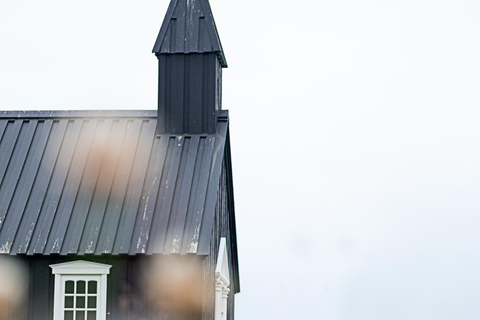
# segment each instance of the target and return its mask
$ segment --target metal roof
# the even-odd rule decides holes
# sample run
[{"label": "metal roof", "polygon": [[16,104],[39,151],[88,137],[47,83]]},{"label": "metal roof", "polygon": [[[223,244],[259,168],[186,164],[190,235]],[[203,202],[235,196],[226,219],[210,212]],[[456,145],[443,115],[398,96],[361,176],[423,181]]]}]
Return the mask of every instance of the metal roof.
[{"label": "metal roof", "polygon": [[97,254],[130,254],[179,253],[208,254],[226,137],[228,116],[224,110],[218,118],[217,134],[179,135],[155,134],[157,110],[147,111],[84,111],[68,112],[64,111],[0,112],[0,254]]},{"label": "metal roof", "polygon": [[203,53],[212,52],[217,53],[222,67],[226,68],[227,64],[216,26],[208,0],[171,0],[170,4],[152,51],[156,54],[193,53]]}]

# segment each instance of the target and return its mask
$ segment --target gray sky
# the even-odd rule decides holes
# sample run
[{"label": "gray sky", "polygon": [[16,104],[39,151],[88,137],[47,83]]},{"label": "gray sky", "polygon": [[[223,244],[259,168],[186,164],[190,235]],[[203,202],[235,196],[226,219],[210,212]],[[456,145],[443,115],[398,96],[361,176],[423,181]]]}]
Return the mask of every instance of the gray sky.
[{"label": "gray sky", "polygon": [[[237,297],[236,319],[417,320],[476,320],[480,315],[480,151],[479,146],[480,94],[480,1],[417,0],[255,1],[210,0],[229,66],[224,72],[224,108],[230,110],[236,206],[242,292]],[[168,0],[125,1],[121,0],[47,1],[3,1],[0,6],[0,109],[156,109],[157,61],[151,51],[168,5]]]}]

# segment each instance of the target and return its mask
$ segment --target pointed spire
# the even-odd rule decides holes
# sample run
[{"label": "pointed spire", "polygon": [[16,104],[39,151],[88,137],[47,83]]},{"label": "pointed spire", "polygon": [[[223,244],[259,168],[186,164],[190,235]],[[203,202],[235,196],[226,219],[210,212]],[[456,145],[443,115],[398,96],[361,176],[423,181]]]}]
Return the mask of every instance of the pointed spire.
[{"label": "pointed spire", "polygon": [[210,6],[208,0],[171,0],[169,7],[152,51],[158,56],[162,54],[168,54],[181,53],[185,54],[194,53],[216,53],[222,68],[226,68],[227,65],[223,51]]}]

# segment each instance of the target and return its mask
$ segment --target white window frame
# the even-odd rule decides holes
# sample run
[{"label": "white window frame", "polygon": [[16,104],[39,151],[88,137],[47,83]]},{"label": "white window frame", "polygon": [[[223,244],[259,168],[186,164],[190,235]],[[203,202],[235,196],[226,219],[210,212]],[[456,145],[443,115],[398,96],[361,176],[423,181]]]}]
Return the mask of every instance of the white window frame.
[{"label": "white window frame", "polygon": [[97,320],[106,320],[106,307],[107,285],[107,276],[110,271],[111,265],[97,263],[80,260],[76,261],[51,265],[50,266],[55,277],[54,300],[54,320],[64,320],[65,283],[66,281],[71,280],[77,281],[82,280],[88,281],[93,280],[97,280]]},{"label": "white window frame", "polygon": [[230,277],[228,261],[228,257],[226,245],[226,238],[222,237],[220,240],[219,251],[215,273],[215,277],[216,281],[215,286],[215,320],[227,320],[228,300],[228,295],[230,291],[229,287],[230,283]]}]

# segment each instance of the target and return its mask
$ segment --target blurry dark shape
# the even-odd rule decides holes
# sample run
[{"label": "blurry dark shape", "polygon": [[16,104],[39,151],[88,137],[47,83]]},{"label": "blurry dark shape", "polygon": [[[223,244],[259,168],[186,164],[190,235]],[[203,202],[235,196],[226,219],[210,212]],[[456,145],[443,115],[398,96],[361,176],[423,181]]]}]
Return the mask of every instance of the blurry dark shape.
[{"label": "blurry dark shape", "polygon": [[26,285],[25,280],[25,269],[23,264],[9,256],[0,256],[0,320],[16,320],[25,309],[24,302],[25,304],[25,289]]},{"label": "blurry dark shape", "polygon": [[126,281],[124,279],[119,287],[119,299],[118,303],[120,308],[123,313],[128,313],[130,317],[133,320],[139,319],[142,312],[145,307],[144,302],[144,298],[142,292],[139,290],[137,290],[130,284]]},{"label": "blurry dark shape", "polygon": [[203,268],[202,261],[198,257],[190,256],[165,256],[156,258],[150,266],[150,272],[147,272],[150,276],[144,279],[145,282],[144,286],[148,289],[146,298],[147,302],[151,309],[150,312],[154,317],[172,319],[183,319],[189,317],[197,318],[201,315],[202,309]]}]

